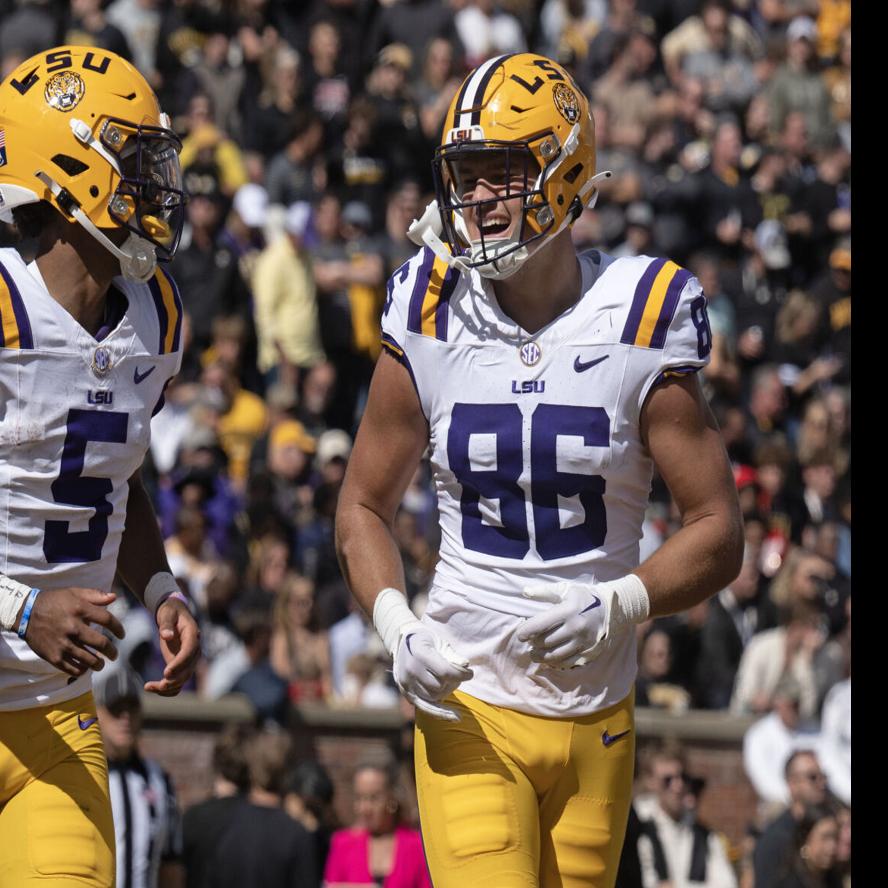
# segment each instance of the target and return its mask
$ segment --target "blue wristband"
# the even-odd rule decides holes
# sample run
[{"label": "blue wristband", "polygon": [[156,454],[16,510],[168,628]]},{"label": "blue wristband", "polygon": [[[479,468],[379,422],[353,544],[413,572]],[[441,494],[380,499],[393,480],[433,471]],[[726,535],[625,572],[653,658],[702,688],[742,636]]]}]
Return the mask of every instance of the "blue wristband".
[{"label": "blue wristband", "polygon": [[29,622],[32,609],[37,596],[41,590],[37,588],[32,588],[26,600],[17,633],[20,638],[24,639]]}]

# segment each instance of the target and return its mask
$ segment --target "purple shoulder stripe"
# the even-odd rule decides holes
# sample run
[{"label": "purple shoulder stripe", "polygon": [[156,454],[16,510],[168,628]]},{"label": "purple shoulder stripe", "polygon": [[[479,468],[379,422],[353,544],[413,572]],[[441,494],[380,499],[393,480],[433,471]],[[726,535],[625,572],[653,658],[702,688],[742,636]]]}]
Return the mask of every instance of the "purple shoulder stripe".
[{"label": "purple shoulder stripe", "polygon": [[668,329],[672,321],[679,302],[680,295],[685,285],[692,275],[689,271],[680,267],[673,276],[668,286],[665,298],[651,340],[650,347],[657,349],[664,348]]},{"label": "purple shoulder stripe", "polygon": [[651,261],[638,282],[630,309],[620,341],[621,343],[631,345],[635,343],[640,325],[649,296],[655,280],[660,271],[667,261],[664,257]]},{"label": "purple shoulder stripe", "polygon": [[430,248],[424,246],[421,262],[411,294],[408,311],[407,328],[409,332],[422,333],[422,310],[424,297],[428,287],[435,259],[435,255]]},{"label": "purple shoulder stripe", "polygon": [[[9,291],[13,312],[18,330],[20,349],[33,349],[34,347],[32,331],[24,302],[12,276],[0,262],[0,273]],[[2,337],[2,330],[0,330],[0,337]]]}]

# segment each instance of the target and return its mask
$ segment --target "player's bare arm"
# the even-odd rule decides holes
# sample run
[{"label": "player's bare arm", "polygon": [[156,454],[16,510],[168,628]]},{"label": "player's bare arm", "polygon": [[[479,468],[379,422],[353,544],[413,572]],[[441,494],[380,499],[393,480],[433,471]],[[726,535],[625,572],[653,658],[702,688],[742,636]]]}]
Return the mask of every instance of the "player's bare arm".
[{"label": "player's bare arm", "polygon": [[377,364],[370,387],[368,401],[349,462],[339,499],[336,521],[336,545],[344,576],[354,596],[366,612],[371,615],[378,592],[385,587],[405,588],[402,562],[391,530],[397,510],[428,441],[429,430],[407,370],[384,351]]},{"label": "player's bare arm", "polygon": [[152,610],[157,596],[152,587],[166,581],[168,588],[159,590],[160,602],[156,607],[155,616],[159,632],[160,648],[166,665],[162,678],[145,684],[145,690],[164,696],[175,696],[193,673],[200,655],[200,633],[196,622],[183,599],[173,585],[162,539],[152,504],[142,482],[141,472],[137,471],[129,480],[126,524],[119,552],[118,571],[129,588]]},{"label": "player's bare arm", "polygon": [[731,583],[739,573],[742,561],[744,538],[739,502],[728,459],[715,421],[702,393],[698,378],[694,375],[667,380],[655,387],[647,399],[641,415],[641,435],[659,472],[670,491],[681,515],[682,527],[635,571],[644,583],[650,597],[650,615],[656,618],[693,607]]},{"label": "player's bare arm", "polygon": [[407,370],[385,352],[376,366],[363,419],[357,435],[340,495],[336,521],[336,546],[344,577],[353,595],[372,619],[394,661],[394,676],[400,688],[414,704],[439,717],[456,718],[449,709],[435,704],[472,674],[466,661],[415,619],[402,592],[406,587],[400,555],[391,528],[399,505],[428,442],[429,429]]}]

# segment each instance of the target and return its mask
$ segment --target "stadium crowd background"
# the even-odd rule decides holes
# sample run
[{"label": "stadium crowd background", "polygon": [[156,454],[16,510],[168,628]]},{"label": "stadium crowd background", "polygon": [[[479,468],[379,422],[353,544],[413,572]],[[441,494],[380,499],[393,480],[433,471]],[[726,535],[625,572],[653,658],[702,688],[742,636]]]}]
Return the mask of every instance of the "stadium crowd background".
[{"label": "stadium crowd background", "polygon": [[[746,524],[746,557],[737,582],[691,612],[639,626],[638,704],[671,709],[719,709],[761,716],[744,741],[744,764],[763,805],[737,869],[750,887],[755,837],[791,800],[782,765],[792,748],[814,748],[843,825],[831,871],[847,870],[850,857],[851,375],[850,1],[826,0],[320,0],[292,3],[269,0],[74,0],[70,3],[0,0],[1,76],[31,54],[60,43],[95,44],[129,57],[148,78],[181,136],[189,221],[172,268],[187,311],[185,363],[155,421],[146,479],[161,518],[171,566],[199,612],[205,654],[193,690],[209,699],[236,690],[249,695],[264,731],[284,722],[289,702],[312,700],[336,706],[397,707],[398,700],[381,643],[346,591],[332,545],[336,499],[375,361],[387,279],[415,250],[404,233],[432,192],[430,161],[449,102],[466,71],[492,55],[531,49],[566,65],[593,102],[599,169],[613,170],[595,210],[586,210],[572,230],[576,243],[618,255],[667,255],[699,276],[709,301],[713,358],[701,377],[733,465]],[[403,502],[395,525],[412,603],[420,611],[437,557],[437,523],[428,463],[424,461]],[[123,658],[144,676],[160,668],[148,615],[118,601],[127,630]],[[676,530],[677,515],[663,484],[656,478],[642,545],[643,557]],[[1,242],[17,243],[16,231],[3,224]]]}]

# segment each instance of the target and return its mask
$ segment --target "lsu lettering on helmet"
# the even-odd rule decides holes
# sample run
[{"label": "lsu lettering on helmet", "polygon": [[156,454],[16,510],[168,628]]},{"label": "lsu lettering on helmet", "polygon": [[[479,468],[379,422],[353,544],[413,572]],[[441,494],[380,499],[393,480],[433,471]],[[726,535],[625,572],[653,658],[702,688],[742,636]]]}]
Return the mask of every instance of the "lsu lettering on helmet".
[{"label": "lsu lettering on helmet", "polygon": [[[595,130],[587,99],[565,68],[546,58],[529,52],[491,58],[471,72],[458,90],[445,121],[441,145],[436,149],[433,166],[437,198],[407,233],[415,243],[428,246],[449,264],[463,269],[474,268],[484,277],[498,280],[512,275],[533,253],[569,226],[597,196],[596,182],[611,175],[609,171],[596,174]],[[520,218],[504,232],[502,216],[497,217],[496,204],[520,198]],[[499,170],[499,181],[491,188],[475,189],[476,182],[490,170]]]},{"label": "lsu lettering on helmet", "polygon": [[[181,145],[149,84],[134,66],[116,54],[93,47],[63,46],[38,54],[23,62],[0,84],[0,218],[10,222],[13,208],[43,200],[58,209],[66,218],[75,220],[119,259],[123,275],[143,282],[152,276],[158,260],[169,261],[177,248],[184,218],[185,197],[178,156]],[[123,244],[115,244],[114,229],[130,232]]]}]

